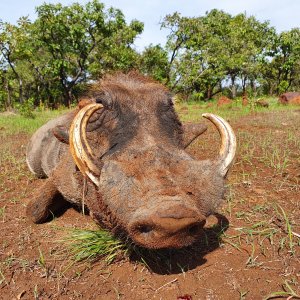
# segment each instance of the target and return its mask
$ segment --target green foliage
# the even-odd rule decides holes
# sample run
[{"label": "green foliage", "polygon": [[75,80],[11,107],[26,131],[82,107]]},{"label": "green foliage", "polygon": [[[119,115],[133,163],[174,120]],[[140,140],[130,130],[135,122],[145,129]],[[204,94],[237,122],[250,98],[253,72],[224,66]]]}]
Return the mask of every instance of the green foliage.
[{"label": "green foliage", "polygon": [[35,119],[27,118],[19,114],[10,113],[6,115],[1,115],[0,120],[0,128],[4,129],[5,133],[9,134],[13,134],[24,133],[32,134],[40,127],[48,121],[63,114],[67,110],[45,110],[41,112],[35,110]]},{"label": "green foliage", "polygon": [[127,251],[126,244],[112,236],[112,234],[107,231],[101,229],[95,230],[90,230],[72,229],[69,234],[62,241],[68,245],[68,251],[73,260],[77,262],[88,260],[93,261],[100,258],[104,258],[105,262],[110,263],[114,261],[121,251],[124,255]]},{"label": "green foliage", "polygon": [[132,69],[136,69],[170,87],[173,92],[178,93],[193,101],[207,100],[222,92],[233,98],[245,94],[255,97],[259,95],[272,95],[300,89],[300,29],[296,28],[278,34],[268,22],[262,22],[244,13],[232,15],[221,10],[213,9],[202,16],[192,17],[182,17],[178,12],[164,17],[161,27],[169,31],[165,47],[150,44],[139,54],[133,47],[136,37],[143,32],[144,24],[135,19],[127,23],[124,14],[117,8],[107,8],[97,0],[92,0],[84,4],[76,3],[66,6],[59,4],[44,4],[36,8],[37,18],[33,23],[26,17],[21,17],[15,25],[0,21],[0,110],[9,110],[17,107],[23,114],[29,104],[27,99],[34,99],[33,106],[37,108],[42,102],[45,107],[56,108],[61,105],[70,106],[86,91],[89,83],[102,77],[105,73],[118,70],[126,72]]},{"label": "green foliage", "polygon": [[121,10],[111,8],[105,9],[104,5],[97,0],[93,0],[84,5],[77,3],[66,6],[59,4],[44,4],[36,8],[38,17],[35,22],[30,22],[28,18],[20,18],[17,25],[0,22],[0,90],[3,91],[0,95],[1,106],[7,109],[13,107],[15,103],[23,103],[26,99],[34,98],[36,107],[42,100],[47,106],[56,107],[61,103],[68,106],[78,97],[77,92],[81,90],[78,86],[85,84],[91,80],[97,79],[106,72],[112,70],[128,70],[135,66],[135,62],[138,55],[132,47],[135,39],[143,30],[143,24],[135,19],[128,25]]},{"label": "green foliage", "polygon": [[280,33],[279,35],[274,38],[273,42],[268,50],[268,53],[271,59],[267,62],[266,61],[264,72],[263,74],[266,79],[269,88],[275,91],[280,94],[280,93],[299,88],[300,80],[299,74],[300,68],[300,28],[294,28],[292,30]]},{"label": "green foliage", "polygon": [[31,118],[31,119],[35,118],[34,109],[34,99],[32,98],[30,98],[26,100],[21,104],[19,102],[16,106],[17,109],[21,116],[24,116],[26,118]]},{"label": "green foliage", "polygon": [[268,22],[261,23],[253,17],[249,17],[245,14],[241,14],[234,16],[215,9],[205,14],[205,16],[192,18],[182,17],[177,13],[165,17],[162,27],[169,29],[171,33],[168,37],[167,47],[171,57],[171,69],[170,79],[175,90],[191,94],[202,92],[204,98],[208,99],[223,89],[224,82],[230,88],[232,97],[236,97],[237,81],[241,82],[242,91],[246,93],[246,83],[249,82],[258,84],[259,72],[261,65],[265,58],[266,54],[265,49],[272,40],[275,33],[273,28],[269,26]]},{"label": "green foliage", "polygon": [[196,102],[202,100],[204,98],[204,94],[200,92],[195,92],[191,95],[190,100],[190,101],[194,101]]},{"label": "green foliage", "polygon": [[103,74],[107,69],[112,70],[129,68],[134,58],[134,52],[130,47],[137,35],[142,32],[143,26],[139,21],[133,21],[127,26],[124,16],[120,10],[111,8],[105,11],[102,3],[95,0],[83,6],[77,3],[65,7],[60,4],[45,4],[37,8],[38,18],[36,22],[36,27],[37,35],[43,47],[45,47],[50,54],[50,59],[49,63],[53,72],[60,80],[63,89],[65,104],[68,105],[72,102],[72,90],[75,85],[81,82],[86,81],[91,74],[95,77]]},{"label": "green foliage", "polygon": [[147,47],[144,50],[140,56],[138,65],[141,72],[152,77],[157,80],[165,84],[168,76],[169,69],[168,54],[166,50],[164,49],[159,45],[152,45],[152,44]]}]

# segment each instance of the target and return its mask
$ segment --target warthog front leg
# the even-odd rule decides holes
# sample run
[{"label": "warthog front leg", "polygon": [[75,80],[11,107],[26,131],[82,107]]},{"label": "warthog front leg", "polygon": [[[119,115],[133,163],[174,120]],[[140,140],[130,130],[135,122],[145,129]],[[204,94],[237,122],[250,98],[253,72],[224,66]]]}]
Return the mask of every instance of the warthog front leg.
[{"label": "warthog front leg", "polygon": [[41,223],[46,221],[48,217],[63,206],[64,206],[65,202],[62,198],[55,185],[53,182],[52,178],[47,178],[44,183],[35,193],[33,198],[27,206],[26,213],[29,218],[35,223]]}]

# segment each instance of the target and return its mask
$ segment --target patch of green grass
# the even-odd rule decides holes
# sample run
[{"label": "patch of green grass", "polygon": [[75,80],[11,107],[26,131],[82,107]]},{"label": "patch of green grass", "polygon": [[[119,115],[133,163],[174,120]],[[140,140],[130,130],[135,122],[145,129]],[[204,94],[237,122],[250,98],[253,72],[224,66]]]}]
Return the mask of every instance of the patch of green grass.
[{"label": "patch of green grass", "polygon": [[254,153],[256,148],[256,143],[254,135],[245,131],[237,131],[237,138],[239,153],[241,157],[241,162],[250,164],[251,166],[254,157]]},{"label": "patch of green grass", "polygon": [[[238,250],[244,243],[251,246],[252,250],[246,263],[246,265],[252,267],[258,265],[256,251],[259,250],[262,255],[266,256],[269,251],[268,249],[268,245],[272,246],[276,252],[284,250],[288,251],[291,255],[295,255],[296,251],[297,242],[292,229],[292,223],[285,210],[278,204],[273,204],[267,205],[256,205],[251,210],[235,213],[236,218],[245,222],[245,226],[237,227],[233,229],[238,233],[234,234],[230,234],[224,233],[222,237],[222,241],[229,244]],[[255,250],[255,245],[260,246]]]},{"label": "patch of green grass", "polygon": [[288,297],[286,299],[292,300],[293,299],[300,299],[300,295],[295,292],[290,283],[286,280],[282,286],[283,287],[283,291],[280,291],[274,292],[268,295],[263,299],[265,300],[282,298]]},{"label": "patch of green grass", "polygon": [[271,132],[262,139],[260,144],[261,154],[257,159],[262,162],[268,167],[273,168],[275,172],[281,174],[286,171],[286,170],[290,164],[291,160],[291,152],[289,147],[289,143],[286,141],[283,146],[282,143],[278,144],[278,141],[274,135]]},{"label": "patch of green grass", "polygon": [[287,133],[287,137],[286,140],[291,146],[299,149],[300,147],[300,143],[299,134],[297,136],[297,132],[299,133],[298,128],[293,129],[289,129]]},{"label": "patch of green grass", "polygon": [[67,246],[68,255],[76,262],[87,261],[93,261],[98,259],[103,258],[106,263],[111,264],[121,253],[124,257],[128,252],[129,245],[116,238],[109,232],[101,229],[97,230],[72,229],[67,236],[65,236],[62,240]]},{"label": "patch of green grass", "polygon": [[9,285],[3,273],[2,272],[1,268],[0,271],[0,286],[2,283],[6,283],[4,284],[8,286]]},{"label": "patch of green grass", "polygon": [[[269,102],[269,108],[258,107],[251,105],[246,106],[242,106],[240,98],[235,99],[230,107],[226,106],[217,107],[216,101],[204,102],[196,102],[176,103],[175,107],[182,121],[189,121],[196,122],[202,119],[202,113],[211,113],[219,115],[226,119],[236,119],[240,117],[254,113],[262,112],[277,111],[293,111],[297,106],[288,105],[284,105],[278,104],[277,98],[271,97],[265,99]],[[208,103],[211,103],[211,106],[208,106]],[[255,99],[252,100],[255,101]]]},{"label": "patch of green grass", "polygon": [[26,259],[15,257],[17,256],[12,255],[4,259],[1,263],[4,267],[10,268],[13,264],[18,264],[20,267],[24,272],[27,270],[32,270],[32,265],[30,261]]},{"label": "patch of green grass", "polygon": [[283,219],[285,227],[284,229],[287,235],[287,238],[285,242],[289,250],[292,254],[295,254],[295,247],[296,243],[294,241],[294,237],[290,220],[285,210],[278,204],[274,207],[274,208],[277,213],[277,215]]},{"label": "patch of green grass", "polygon": [[[78,229],[68,229],[66,235],[60,241],[63,245],[63,250],[59,253],[64,256],[66,255],[71,261],[70,266],[74,263],[92,263],[100,259],[108,265],[117,259],[123,259],[127,258],[131,260],[140,263],[149,269],[156,268],[158,267],[170,273],[175,269],[184,274],[189,268],[188,264],[181,265],[175,257],[189,257],[199,250],[197,246],[192,246],[179,249],[149,249],[141,247],[135,244],[129,239],[119,239],[113,236],[109,231],[100,228],[96,230]],[[218,235],[222,235],[221,231]]]},{"label": "patch of green grass", "polygon": [[36,284],[33,291],[33,295],[35,300],[38,300],[39,298],[38,285]]},{"label": "patch of green grass", "polygon": [[81,262],[88,262],[92,263],[101,259],[107,264],[110,264],[118,258],[122,259],[134,256],[136,259],[149,268],[148,261],[153,262],[164,262],[165,266],[170,268],[170,259],[163,251],[157,250],[151,250],[137,246],[128,240],[122,240],[113,236],[109,231],[100,228],[96,230],[78,229],[72,229],[68,230],[67,235],[60,241],[65,245],[67,256],[76,263]]},{"label": "patch of green grass", "polygon": [[39,249],[39,254],[38,263],[41,267],[46,268],[45,258],[43,253],[41,249],[39,247],[38,251]]},{"label": "patch of green grass", "polygon": [[36,117],[34,119],[28,118],[18,114],[0,114],[0,128],[4,129],[7,134],[15,134],[23,132],[31,134],[40,127],[48,121],[68,111],[66,110],[46,110],[42,112],[35,112]]},{"label": "patch of green grass", "polygon": [[[19,182],[22,178],[26,178],[29,180],[34,177],[32,173],[30,173],[27,167],[25,159],[25,147],[19,150],[17,154],[9,142],[5,144],[0,146],[0,191],[1,189],[0,195],[15,189],[11,185],[7,186],[8,182],[12,183],[19,184]],[[22,189],[20,194],[18,194],[21,198],[25,189]],[[15,198],[11,200],[17,200]],[[1,139],[1,134],[0,137]]]}]

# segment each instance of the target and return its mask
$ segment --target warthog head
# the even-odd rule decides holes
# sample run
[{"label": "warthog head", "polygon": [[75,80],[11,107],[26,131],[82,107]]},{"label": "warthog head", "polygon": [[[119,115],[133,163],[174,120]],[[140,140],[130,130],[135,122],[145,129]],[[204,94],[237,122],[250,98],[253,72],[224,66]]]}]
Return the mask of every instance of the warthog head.
[{"label": "warthog head", "polygon": [[183,130],[174,109],[172,99],[168,91],[159,84],[138,76],[132,81],[124,75],[116,79],[106,80],[99,91],[95,91],[95,102],[82,108],[73,120],[70,131],[70,146],[72,155],[80,171],[92,181],[97,188],[98,200],[88,203],[92,216],[100,222],[104,214],[108,215],[116,227],[129,235],[135,243],[148,248],[178,248],[192,244],[201,233],[207,216],[214,212],[224,195],[224,181],[234,158],[236,145],[235,136],[229,124],[220,117],[210,114],[202,115],[214,124],[221,136],[221,147],[218,157],[214,160],[196,160],[185,151],[183,140]]}]

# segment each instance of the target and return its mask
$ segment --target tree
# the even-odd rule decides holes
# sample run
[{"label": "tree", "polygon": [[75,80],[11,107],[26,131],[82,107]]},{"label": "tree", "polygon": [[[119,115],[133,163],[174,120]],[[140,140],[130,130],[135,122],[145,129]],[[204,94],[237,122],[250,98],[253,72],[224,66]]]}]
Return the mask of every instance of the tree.
[{"label": "tree", "polygon": [[165,28],[169,28],[171,32],[168,37],[167,48],[170,54],[170,73],[169,77],[173,87],[178,91],[187,94],[195,93],[198,97],[208,99],[212,97],[219,90],[214,90],[221,82],[224,77],[224,69],[221,64],[216,53],[219,53],[222,46],[215,33],[226,28],[223,21],[231,17],[227,14],[214,10],[213,13],[219,13],[218,22],[212,22],[210,18],[201,17],[195,18],[190,18],[182,17],[177,13],[166,16],[162,25]]},{"label": "tree", "polygon": [[[49,64],[54,74],[58,78],[62,88],[64,97],[64,104],[69,106],[73,97],[72,92],[76,84],[88,80],[90,74],[101,74],[100,67],[106,64],[108,60],[106,57],[114,56],[116,49],[124,48],[128,50],[136,37],[143,29],[142,23],[135,21],[128,26],[121,11],[111,8],[106,12],[102,3],[94,0],[83,6],[77,3],[65,7],[60,4],[44,4],[37,8],[38,18],[35,23],[35,33],[39,42],[41,47],[46,49],[50,56]],[[119,61],[125,57],[120,57],[115,61]]]},{"label": "tree", "polygon": [[44,4],[36,8],[38,16],[36,21],[32,22],[27,18],[20,18],[16,25],[0,22],[0,85],[1,89],[0,100],[4,107],[13,106],[14,102],[22,103],[28,99],[36,105],[44,101],[53,108],[59,103],[70,105],[76,95],[84,89],[87,83],[102,76],[105,72],[113,70],[121,70],[126,71],[137,66],[138,54],[132,47],[135,39],[143,30],[143,24],[135,19],[127,25],[124,15],[120,10],[112,8],[105,9],[103,4],[96,0],[92,0],[85,5],[76,3],[69,6],[64,6],[60,4]]},{"label": "tree", "polygon": [[153,45],[151,44],[147,47],[146,47],[139,57],[138,62],[138,67],[141,72],[146,75],[150,76],[159,81],[163,83],[167,82],[169,70],[168,52],[159,45]]},{"label": "tree", "polygon": [[225,67],[227,75],[231,81],[231,90],[233,99],[236,95],[236,88],[235,83],[237,78],[242,84],[242,90],[245,94],[247,81],[249,81],[252,90],[255,91],[258,77],[260,76],[260,67],[266,56],[266,52],[265,50],[273,39],[275,32],[274,28],[269,26],[269,22],[261,22],[257,20],[252,16],[249,17],[245,14],[239,14],[233,17],[232,17],[229,23],[229,36],[225,46],[228,52],[226,56],[226,60]]},{"label": "tree", "polygon": [[92,78],[96,79],[102,76],[108,71],[117,70],[127,71],[137,66],[138,53],[132,48],[134,41],[138,34],[142,33],[144,24],[134,19],[129,25],[126,25],[125,17],[121,11],[117,9],[109,9],[110,18],[109,25],[109,33],[105,39],[102,39],[100,44],[97,44],[91,60],[92,62],[88,69]]},{"label": "tree", "polygon": [[270,88],[275,89],[276,93],[279,94],[288,90],[295,88],[295,84],[297,84],[299,89],[299,83],[300,78],[298,74],[299,74],[300,61],[300,28],[295,28],[289,31],[283,32],[274,39],[269,52],[270,59],[266,63],[264,71],[265,78],[267,83]]},{"label": "tree", "polygon": [[[3,70],[2,75],[8,95],[9,99],[10,99],[10,81],[7,76],[4,80],[4,74],[9,75],[9,69],[13,74],[14,78],[18,81],[19,89],[19,102],[23,104],[23,75],[18,65],[22,60],[26,60],[31,54],[27,46],[29,42],[30,38],[29,32],[30,28],[30,22],[27,17],[23,17],[18,20],[18,25],[12,25],[8,23],[2,22],[0,24],[0,50],[2,57],[2,66]],[[7,101],[11,106],[11,100]]]},{"label": "tree", "polygon": [[178,13],[166,16],[162,24],[163,27],[169,29],[170,33],[168,37],[167,48],[169,52],[171,68],[169,77],[177,91],[181,91],[191,94],[195,94],[200,98],[208,99],[221,90],[222,84],[226,84],[230,88],[233,99],[236,95],[236,82],[242,82],[242,88],[245,93],[247,80],[255,89],[255,84],[259,75],[258,67],[265,56],[265,48],[274,31],[267,21],[262,23],[251,17],[247,17],[245,13],[234,16],[219,10],[213,9],[204,16],[192,18],[181,17]]}]

